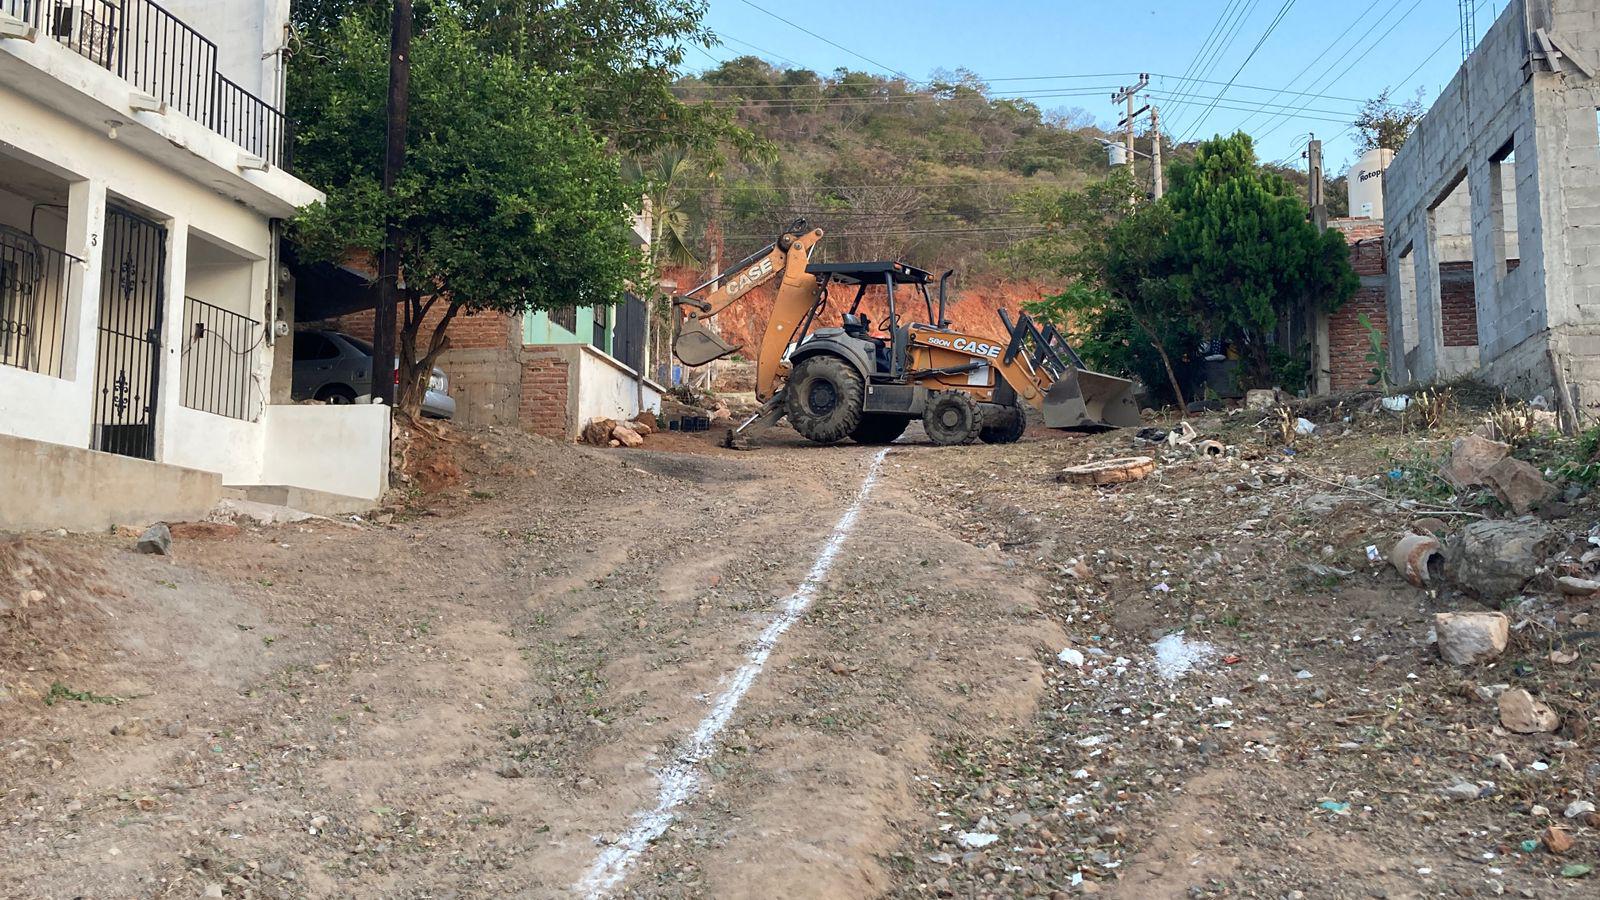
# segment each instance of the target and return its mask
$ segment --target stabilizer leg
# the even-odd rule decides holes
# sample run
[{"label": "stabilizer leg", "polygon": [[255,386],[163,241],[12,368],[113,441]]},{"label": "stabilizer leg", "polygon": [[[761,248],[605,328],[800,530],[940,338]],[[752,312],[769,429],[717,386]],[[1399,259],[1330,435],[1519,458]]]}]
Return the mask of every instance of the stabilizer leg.
[{"label": "stabilizer leg", "polygon": [[784,417],[784,390],[779,390],[752,416],[736,428],[729,429],[723,441],[723,447],[739,450],[753,450],[764,433],[779,422]]}]

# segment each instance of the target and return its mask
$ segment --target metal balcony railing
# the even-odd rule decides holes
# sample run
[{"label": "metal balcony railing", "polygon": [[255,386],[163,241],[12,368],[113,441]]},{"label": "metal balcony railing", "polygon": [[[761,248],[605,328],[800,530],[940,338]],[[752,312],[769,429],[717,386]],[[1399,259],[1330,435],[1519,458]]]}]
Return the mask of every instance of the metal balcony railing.
[{"label": "metal balcony railing", "polygon": [[77,268],[77,258],[45,246],[26,233],[0,225],[0,363],[59,378],[63,373],[68,325],[67,315],[70,299],[70,281]]},{"label": "metal balcony railing", "polygon": [[85,58],[129,81],[132,85],[274,165],[285,166],[285,114],[222,75],[217,69],[218,52],[215,43],[151,0],[0,0],[0,12],[30,24],[41,37],[50,37]]},{"label": "metal balcony railing", "polygon": [[254,421],[260,414],[263,393],[255,381],[256,354],[264,336],[260,322],[234,312],[191,297],[186,298],[182,363],[182,404],[191,409],[248,421]]}]

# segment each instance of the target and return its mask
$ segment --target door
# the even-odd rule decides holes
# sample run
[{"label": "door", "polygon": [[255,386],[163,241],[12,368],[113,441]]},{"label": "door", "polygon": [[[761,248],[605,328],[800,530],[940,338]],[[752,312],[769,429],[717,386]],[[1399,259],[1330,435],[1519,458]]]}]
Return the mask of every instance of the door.
[{"label": "door", "polygon": [[645,301],[629,292],[617,307],[612,346],[612,356],[639,373],[642,367],[646,309]]},{"label": "door", "polygon": [[100,299],[96,379],[91,440],[95,450],[154,460],[164,289],[166,228],[127,210],[111,205],[106,213]]}]

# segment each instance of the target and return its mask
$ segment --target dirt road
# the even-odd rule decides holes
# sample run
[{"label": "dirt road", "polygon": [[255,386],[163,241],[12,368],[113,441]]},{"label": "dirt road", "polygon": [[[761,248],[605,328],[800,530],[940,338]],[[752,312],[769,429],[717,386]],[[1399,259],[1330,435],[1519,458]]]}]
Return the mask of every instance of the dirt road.
[{"label": "dirt road", "polygon": [[997,555],[969,546],[929,521],[906,492],[902,460],[921,450],[893,450],[848,530],[835,532],[874,465],[874,450],[780,446],[752,455],[605,452],[503,439],[482,456],[469,494],[434,503],[438,513],[375,528],[319,523],[251,528],[229,539],[178,539],[173,560],[131,553],[127,538],[31,537],[11,547],[11,568],[51,597],[33,606],[26,639],[5,661],[4,815],[0,892],[19,897],[198,896],[219,886],[225,896],[572,896],[604,852],[659,803],[657,772],[672,763],[833,538],[838,555],[816,581],[810,607],[780,639],[697,765],[701,788],[668,813],[681,822],[619,872],[620,892],[717,896],[864,896],[887,889],[899,822],[918,813],[913,778],[952,721],[999,731],[1027,716],[1042,685],[1038,651],[1058,638],[1039,623],[1027,583]]},{"label": "dirt road", "polygon": [[[179,536],[172,559],[134,554],[128,537],[35,535],[0,544],[0,565],[31,600],[0,617],[0,895],[8,897],[684,897],[1063,896],[1097,892],[1129,897],[1581,896],[1590,883],[1555,871],[1594,855],[1597,830],[1570,822],[1579,845],[1561,858],[1518,850],[1571,801],[1594,797],[1595,755],[1583,733],[1534,739],[1495,733],[1457,671],[1438,665],[1423,636],[1435,599],[1354,558],[1396,525],[1391,508],[1305,505],[1322,488],[1270,461],[1168,462],[1150,480],[1119,489],[1062,487],[1051,476],[1061,466],[1124,450],[1130,438],[1030,438],[1015,447],[811,447],[783,435],[757,454],[724,453],[689,438],[658,436],[649,451],[593,450],[480,431],[450,449],[467,471],[459,485],[411,499],[390,521],[251,526],[237,534]],[[1439,796],[1452,776],[1498,781],[1493,798],[1466,804]],[[1572,710],[1594,701],[1581,679],[1567,686]],[[1330,447],[1324,456],[1370,467],[1371,459]]]}]

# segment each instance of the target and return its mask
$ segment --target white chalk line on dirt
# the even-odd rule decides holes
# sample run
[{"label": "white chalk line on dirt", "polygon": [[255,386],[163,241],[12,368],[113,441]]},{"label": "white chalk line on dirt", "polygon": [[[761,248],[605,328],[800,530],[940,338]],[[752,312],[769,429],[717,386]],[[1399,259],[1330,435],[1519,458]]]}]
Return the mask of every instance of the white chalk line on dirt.
[{"label": "white chalk line on dirt", "polygon": [[623,883],[630,868],[657,838],[661,837],[676,818],[675,809],[700,790],[701,765],[714,752],[716,740],[759,675],[783,634],[805,614],[830,570],[877,481],[888,447],[875,454],[860,489],[833,529],[822,550],[796,591],[787,597],[777,615],[758,636],[743,665],[735,671],[705,717],[678,752],[674,761],[657,773],[660,784],[656,807],[634,814],[637,823],[615,843],[603,849],[583,879],[575,885],[575,890],[589,898],[609,897]]}]

